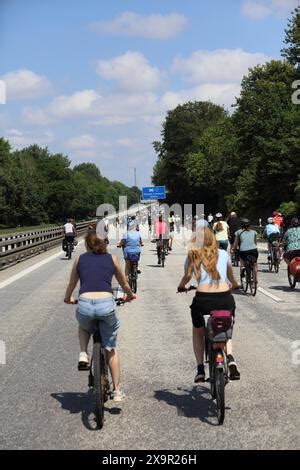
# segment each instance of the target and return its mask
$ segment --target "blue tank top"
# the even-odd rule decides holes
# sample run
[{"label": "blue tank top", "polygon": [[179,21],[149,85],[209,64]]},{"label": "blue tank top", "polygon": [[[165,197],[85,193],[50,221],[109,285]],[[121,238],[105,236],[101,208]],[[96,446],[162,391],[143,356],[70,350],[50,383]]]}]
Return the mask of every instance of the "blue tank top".
[{"label": "blue tank top", "polygon": [[77,271],[80,279],[80,286],[79,295],[86,292],[113,292],[111,284],[115,269],[115,266],[111,255],[107,253],[101,254],[96,254],[92,252],[87,252],[81,255],[80,255],[77,267]]}]

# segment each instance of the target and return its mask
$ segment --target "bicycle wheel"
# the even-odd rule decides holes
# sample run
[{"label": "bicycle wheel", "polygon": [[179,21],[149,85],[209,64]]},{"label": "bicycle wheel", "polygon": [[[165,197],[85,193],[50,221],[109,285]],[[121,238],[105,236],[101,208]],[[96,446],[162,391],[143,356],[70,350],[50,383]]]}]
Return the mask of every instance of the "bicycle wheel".
[{"label": "bicycle wheel", "polygon": [[214,353],[213,355],[210,349],[209,354],[209,372],[210,390],[212,398],[213,399],[217,398],[216,397],[215,375],[215,358]]},{"label": "bicycle wheel", "polygon": [[214,370],[215,380],[216,399],[217,409],[217,413],[218,421],[220,425],[223,424],[225,416],[225,386],[224,373],[223,368],[216,368],[215,366]]},{"label": "bicycle wheel", "polygon": [[251,269],[250,273],[250,277],[249,281],[250,291],[253,297],[254,295],[255,297],[257,290],[257,274],[254,266],[252,266]]},{"label": "bicycle wheel", "polygon": [[95,405],[95,415],[97,424],[100,429],[103,427],[104,421],[105,383],[104,359],[103,354],[101,350],[101,346],[100,342],[95,342],[93,350],[93,367],[94,383]]},{"label": "bicycle wheel", "polygon": [[275,251],[274,254],[274,269],[275,273],[278,273],[279,271],[280,261],[277,251]]},{"label": "bicycle wheel", "polygon": [[273,249],[268,256],[268,267],[270,272],[272,271],[273,265]]},{"label": "bicycle wheel", "polygon": [[72,247],[70,243],[68,243],[67,251],[68,259],[71,259],[72,253]]},{"label": "bicycle wheel", "polygon": [[248,289],[248,281],[247,272],[245,267],[243,267],[240,272],[240,277],[242,289],[244,293],[246,293]]},{"label": "bicycle wheel", "polygon": [[165,254],[164,249],[162,249],[161,254],[161,259],[162,267],[166,266],[165,265]]},{"label": "bicycle wheel", "polygon": [[288,280],[291,288],[294,289],[296,286],[297,280],[292,274],[290,270],[290,268],[288,265],[287,270]]}]

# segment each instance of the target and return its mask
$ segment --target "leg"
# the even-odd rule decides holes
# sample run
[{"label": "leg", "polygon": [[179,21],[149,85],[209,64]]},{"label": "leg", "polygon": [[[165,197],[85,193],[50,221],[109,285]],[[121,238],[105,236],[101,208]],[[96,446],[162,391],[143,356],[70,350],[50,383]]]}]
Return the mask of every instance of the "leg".
[{"label": "leg", "polygon": [[81,352],[86,352],[87,354],[87,349],[91,334],[87,331],[86,331],[79,327],[78,331],[79,335],[80,348]]},{"label": "leg", "polygon": [[195,356],[197,363],[197,365],[200,365],[204,363],[204,348],[205,344],[204,339],[204,327],[199,328],[195,328],[193,325],[193,347]]},{"label": "leg", "polygon": [[125,262],[125,276],[127,277],[127,281],[129,276],[130,270],[130,262],[131,261],[127,260]]},{"label": "leg", "polygon": [[112,378],[114,390],[116,391],[120,390],[120,361],[118,352],[115,348],[110,351],[106,351],[107,353],[108,363],[110,370]]}]

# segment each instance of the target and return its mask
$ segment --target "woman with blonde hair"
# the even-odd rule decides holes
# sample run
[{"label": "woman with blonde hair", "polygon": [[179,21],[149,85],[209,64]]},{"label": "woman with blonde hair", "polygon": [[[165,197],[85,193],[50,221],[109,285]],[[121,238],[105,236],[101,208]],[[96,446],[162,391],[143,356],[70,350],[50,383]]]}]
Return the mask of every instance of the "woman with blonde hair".
[{"label": "woman with blonde hair", "polygon": [[[185,271],[177,290],[182,292],[195,274],[198,284],[197,290],[191,306],[191,312],[193,327],[193,348],[197,363],[197,372],[194,381],[201,382],[205,381],[204,358],[204,328],[205,326],[204,315],[209,315],[212,310],[230,310],[234,316],[235,312],[235,302],[230,289],[236,289],[238,286],[233,274],[230,257],[224,249],[218,249],[218,244],[214,233],[208,228],[203,228],[199,227],[192,239],[185,265]],[[232,355],[232,340],[228,340],[227,345],[227,356],[231,380],[238,380],[240,376],[236,363]]]}]

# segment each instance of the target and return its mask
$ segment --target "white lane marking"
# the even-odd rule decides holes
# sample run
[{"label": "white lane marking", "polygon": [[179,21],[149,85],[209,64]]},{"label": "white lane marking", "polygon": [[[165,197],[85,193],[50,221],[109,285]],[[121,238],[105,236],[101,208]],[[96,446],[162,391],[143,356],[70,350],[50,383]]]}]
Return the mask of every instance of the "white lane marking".
[{"label": "white lane marking", "polygon": [[[32,266],[25,269],[17,274],[16,274],[12,276],[6,280],[0,283],[0,289],[1,289],[7,286],[23,277],[27,275],[56,258],[66,253],[64,251],[60,251],[59,253],[52,255],[45,259],[37,263]],[[84,242],[84,240],[82,240],[78,243],[77,247],[78,246]]]},{"label": "white lane marking", "polygon": [[263,288],[259,286],[257,290],[263,294],[269,297],[275,301],[278,302],[284,302],[284,300],[274,295],[267,291]]}]

